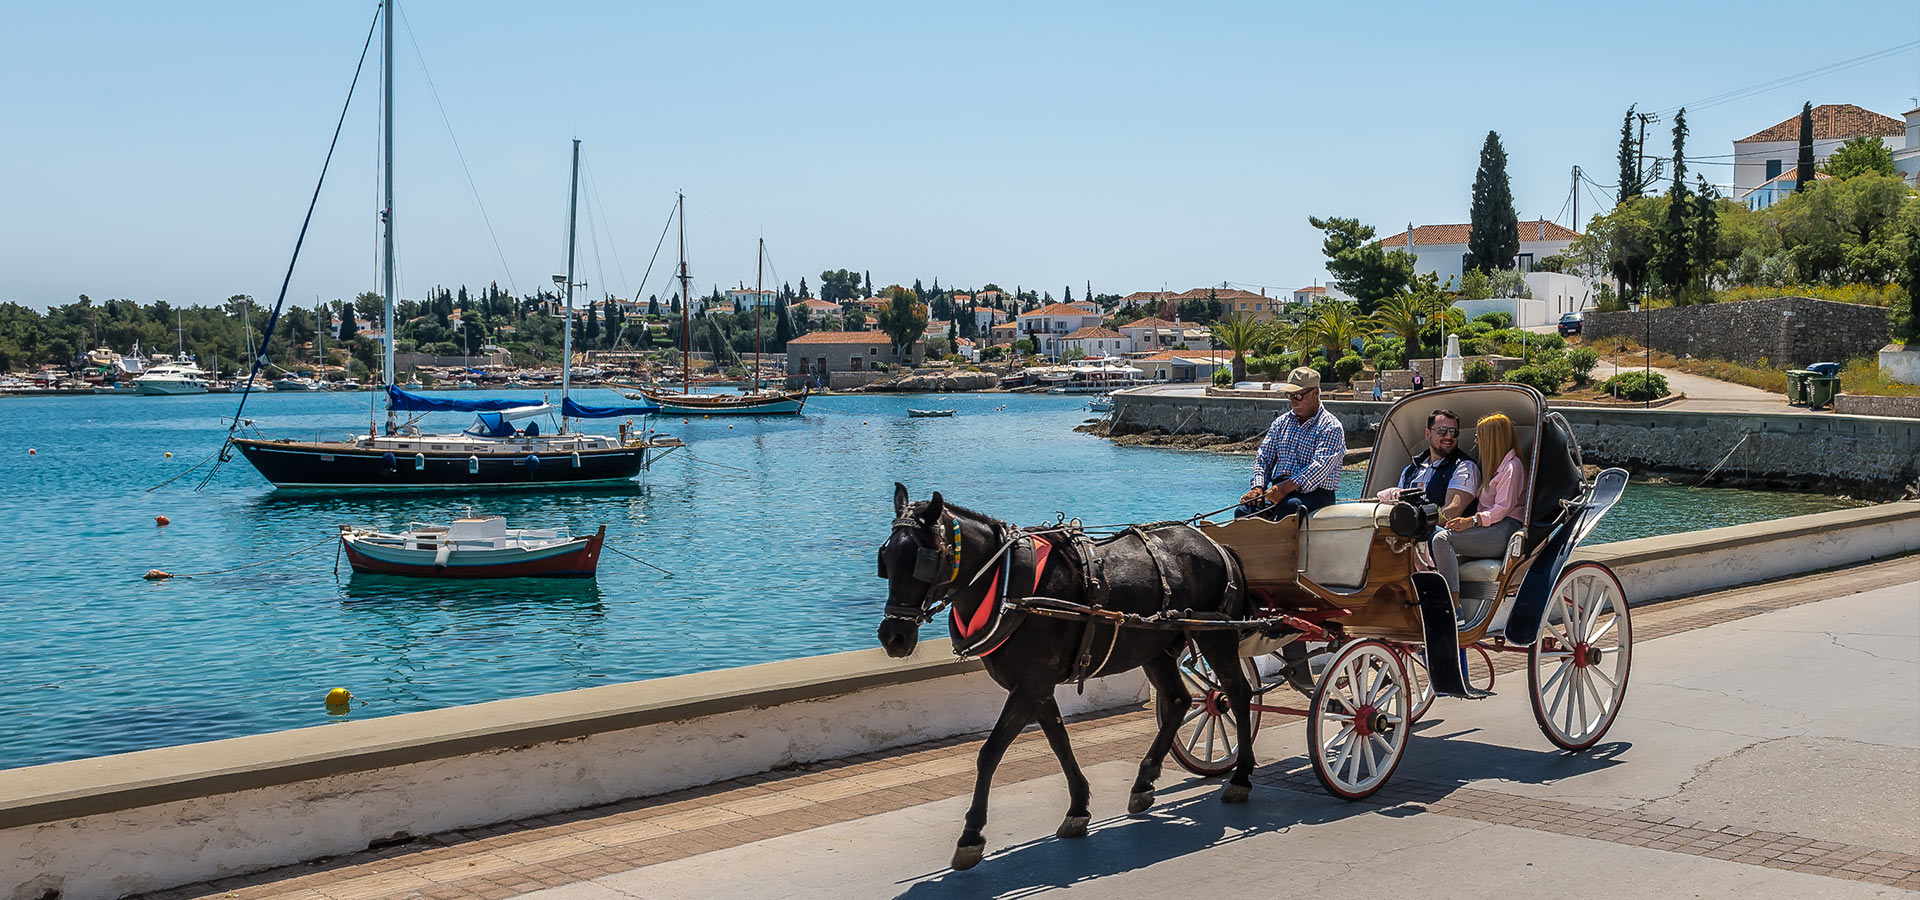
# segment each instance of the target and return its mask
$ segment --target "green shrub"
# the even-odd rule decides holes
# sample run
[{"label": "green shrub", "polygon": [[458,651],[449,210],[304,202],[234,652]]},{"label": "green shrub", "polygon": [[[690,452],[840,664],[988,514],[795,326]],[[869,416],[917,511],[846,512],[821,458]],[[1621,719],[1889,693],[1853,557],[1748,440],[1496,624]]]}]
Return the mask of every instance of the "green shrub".
[{"label": "green shrub", "polygon": [[1464,373],[1465,382],[1473,384],[1481,384],[1493,382],[1495,375],[1495,370],[1491,363],[1483,359],[1477,359],[1467,364]]},{"label": "green shrub", "polygon": [[1527,385],[1545,394],[1558,393],[1559,381],[1552,373],[1538,366],[1528,365],[1510,371],[1506,376],[1506,381]]},{"label": "green shrub", "polygon": [[1513,323],[1513,316],[1509,313],[1496,311],[1484,313],[1474,317],[1473,322],[1487,325],[1492,330],[1500,330],[1510,328]]},{"label": "green shrub", "polygon": [[1597,351],[1589,347],[1582,346],[1573,349],[1567,353],[1567,361],[1574,377],[1580,385],[1585,385],[1591,381],[1591,373],[1599,360],[1599,355]]},{"label": "green shrub", "polygon": [[1257,372],[1269,379],[1276,381],[1283,380],[1293,367],[1293,360],[1290,354],[1276,354],[1255,358],[1248,363],[1249,372]]},{"label": "green shrub", "polygon": [[1360,356],[1350,353],[1334,363],[1332,367],[1333,380],[1342,383],[1350,383],[1355,376],[1364,369],[1366,361]]},{"label": "green shrub", "polygon": [[1220,368],[1213,373],[1212,380],[1215,385],[1220,386],[1229,386],[1232,382],[1232,374],[1229,368]]},{"label": "green shrub", "polygon": [[1607,393],[1625,399],[1638,402],[1644,402],[1666,397],[1671,393],[1666,380],[1662,374],[1630,371],[1618,374],[1605,382],[1602,387]]}]

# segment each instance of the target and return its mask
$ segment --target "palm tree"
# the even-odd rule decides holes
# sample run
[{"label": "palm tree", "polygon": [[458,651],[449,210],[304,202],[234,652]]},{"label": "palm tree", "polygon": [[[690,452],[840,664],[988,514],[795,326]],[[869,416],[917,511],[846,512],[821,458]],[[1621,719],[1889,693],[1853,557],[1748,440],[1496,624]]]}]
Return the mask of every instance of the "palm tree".
[{"label": "palm tree", "polygon": [[1343,356],[1356,338],[1364,337],[1369,323],[1366,317],[1360,315],[1352,304],[1346,301],[1333,300],[1321,303],[1313,314],[1301,327],[1302,337],[1315,341],[1323,348],[1329,361],[1335,361]]},{"label": "palm tree", "polygon": [[1430,311],[1430,303],[1421,295],[1408,292],[1398,292],[1380,301],[1376,306],[1371,320],[1379,327],[1399,336],[1404,340],[1407,357],[1416,356],[1419,346],[1419,333]]},{"label": "palm tree", "polygon": [[1210,327],[1213,336],[1220,344],[1233,353],[1232,364],[1232,376],[1235,383],[1246,381],[1246,355],[1267,344],[1267,327],[1244,313],[1235,313]]}]

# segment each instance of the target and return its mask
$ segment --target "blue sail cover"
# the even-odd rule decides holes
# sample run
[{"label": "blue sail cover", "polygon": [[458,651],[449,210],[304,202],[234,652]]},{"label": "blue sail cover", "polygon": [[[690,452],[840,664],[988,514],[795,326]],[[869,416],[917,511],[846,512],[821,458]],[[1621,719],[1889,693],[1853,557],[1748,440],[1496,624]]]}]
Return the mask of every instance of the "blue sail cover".
[{"label": "blue sail cover", "polygon": [[599,407],[582,406],[567,398],[562,398],[562,416],[576,418],[610,418],[634,415],[645,415],[658,413],[662,410],[656,405]]},{"label": "blue sail cover", "polygon": [[529,401],[522,399],[478,399],[474,400],[428,397],[412,394],[389,385],[387,389],[390,410],[413,412],[495,412],[529,406]]}]

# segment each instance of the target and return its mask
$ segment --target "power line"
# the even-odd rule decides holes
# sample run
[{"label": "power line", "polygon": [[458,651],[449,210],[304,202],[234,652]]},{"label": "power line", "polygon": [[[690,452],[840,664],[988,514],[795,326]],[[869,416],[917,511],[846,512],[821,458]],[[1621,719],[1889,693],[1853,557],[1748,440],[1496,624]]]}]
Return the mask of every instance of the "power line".
[{"label": "power line", "polygon": [[1657,114],[1671,113],[1683,108],[1697,110],[1709,108],[1738,100],[1814,78],[1883,59],[1920,47],[1920,40],[1911,41],[1805,71],[1726,92],[1696,101],[1658,110]]}]

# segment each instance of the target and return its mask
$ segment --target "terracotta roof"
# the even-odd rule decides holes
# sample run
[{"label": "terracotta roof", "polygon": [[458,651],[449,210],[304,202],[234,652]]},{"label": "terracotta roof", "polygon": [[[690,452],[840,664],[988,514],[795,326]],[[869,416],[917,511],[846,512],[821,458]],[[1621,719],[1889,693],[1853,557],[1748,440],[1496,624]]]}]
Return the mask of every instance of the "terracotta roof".
[{"label": "terracotta roof", "polygon": [[[1829,104],[1814,107],[1812,111],[1812,136],[1814,140],[1846,139],[1864,135],[1887,137],[1903,136],[1906,128],[1901,121],[1851,104]],[[1800,115],[1796,114],[1779,123],[1733,143],[1764,142],[1793,142],[1799,139]]]},{"label": "terracotta roof", "polygon": [[1064,336],[1061,340],[1096,339],[1126,339],[1126,336],[1118,332],[1099,326],[1091,326],[1081,328]]},{"label": "terracotta roof", "polygon": [[1174,295],[1170,292],[1152,291],[1137,291],[1123,297],[1121,303],[1128,303],[1164,299]]},{"label": "terracotta roof", "polygon": [[[1413,242],[1415,246],[1427,245],[1468,244],[1471,229],[1471,224],[1418,225],[1413,230]],[[1577,232],[1551,221],[1542,220],[1518,221],[1519,238],[1522,243],[1540,240],[1572,240],[1579,236]],[[1387,248],[1404,247],[1407,241],[1407,232],[1403,232],[1374,242]],[[1538,236],[1544,222],[1544,238]]]},{"label": "terracotta roof", "polygon": [[825,310],[837,312],[841,310],[841,305],[813,298],[809,298],[805,300],[790,304],[790,308],[798,306],[803,306],[811,310]]},{"label": "terracotta roof", "polygon": [[860,344],[890,346],[890,338],[884,332],[870,331],[848,332],[844,331],[824,332],[810,333],[790,340],[788,344]]},{"label": "terracotta roof", "polygon": [[1123,328],[1156,327],[1161,328],[1171,328],[1184,327],[1179,323],[1170,322],[1156,317],[1148,317],[1116,327]]},{"label": "terracotta roof", "polygon": [[1076,306],[1059,303],[1055,303],[1038,310],[1021,314],[1022,318],[1033,316],[1086,316],[1095,314]]},{"label": "terracotta roof", "polygon": [[1207,299],[1210,290],[1213,294],[1214,298],[1222,301],[1247,299],[1252,300],[1262,300],[1271,299],[1260,294],[1239,289],[1221,288],[1210,288],[1200,287],[1175,295],[1171,295],[1171,299]]},{"label": "terracotta roof", "polygon": [[[1762,187],[1782,182],[1790,182],[1797,185],[1797,167],[1789,168],[1761,185]],[[1831,180],[1832,176],[1816,170],[1815,175],[1815,181]]]},{"label": "terracotta roof", "polygon": [[1174,360],[1174,353],[1171,351],[1163,351],[1151,354],[1132,358],[1136,361],[1149,362],[1170,362]]},{"label": "terracotta roof", "polygon": [[[1293,293],[1325,293],[1327,289],[1323,286],[1310,286],[1297,289]],[[1404,237],[1401,239],[1404,241]]]}]

